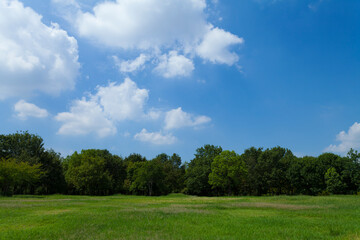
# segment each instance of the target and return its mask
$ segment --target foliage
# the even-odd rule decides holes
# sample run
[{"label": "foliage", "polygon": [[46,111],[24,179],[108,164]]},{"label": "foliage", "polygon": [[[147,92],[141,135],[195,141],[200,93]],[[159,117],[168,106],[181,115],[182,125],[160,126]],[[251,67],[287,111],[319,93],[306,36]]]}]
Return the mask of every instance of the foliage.
[{"label": "foliage", "polygon": [[130,190],[136,194],[152,196],[157,195],[161,195],[168,194],[169,190],[166,185],[165,178],[165,174],[164,170],[159,161],[153,160],[144,162],[135,170],[134,175],[134,180],[131,185]]},{"label": "foliage", "polygon": [[100,150],[90,149],[88,150],[82,150],[80,154],[76,152],[65,160],[64,166],[65,172],[65,177],[71,191],[78,194],[101,195],[105,195],[117,192],[118,189],[122,186],[122,182],[124,177],[121,173],[122,167],[122,159],[109,153],[107,150]]},{"label": "foliage", "polygon": [[259,194],[282,194],[286,192],[286,188],[288,184],[285,173],[287,164],[294,157],[291,151],[287,149],[279,147],[276,147],[271,149],[267,149],[260,154],[256,165],[255,170],[259,179]]},{"label": "foliage", "polygon": [[215,157],[219,155],[222,151],[222,148],[217,146],[211,145],[205,145],[205,146],[197,149],[196,152],[195,157],[188,165],[186,172],[186,178],[185,182],[187,189],[188,193],[194,195],[212,195],[213,193],[211,185],[209,183],[209,175],[211,172],[211,165]]},{"label": "foliage", "polygon": [[240,155],[233,151],[223,151],[220,146],[206,145],[196,150],[195,157],[189,163],[183,164],[180,156],[176,154],[168,155],[164,153],[158,155],[153,159],[149,161],[140,154],[131,154],[124,159],[105,150],[91,149],[72,154],[64,159],[52,149],[45,150],[43,140],[40,136],[26,132],[19,132],[12,134],[0,135],[0,180],[1,194],[52,194],[57,193],[99,195],[105,195],[118,193],[144,195],[160,195],[183,192],[188,194],[204,196],[225,195],[278,195],[283,194],[294,195],[298,194],[319,195],[326,193],[341,194],[357,194],[360,190],[360,154],[352,148],[345,158],[332,153],[324,153],[317,157],[306,156],[299,158],[293,155],[289,149],[278,147],[266,149],[252,147],[246,150]]},{"label": "foliage", "polygon": [[345,164],[345,169],[344,169],[342,178],[348,188],[347,191],[351,193],[355,193],[360,192],[360,153],[354,149],[350,149],[350,150],[347,155],[347,158],[344,159],[348,159],[346,166]]},{"label": "foliage", "polygon": [[247,171],[247,175],[242,192],[243,195],[259,195],[261,191],[261,185],[260,180],[259,182],[260,177],[259,173],[257,171],[258,159],[262,152],[262,148],[258,148],[252,147],[250,148],[245,150],[243,154],[241,156],[244,161],[246,165]]},{"label": "foliage", "polygon": [[32,185],[38,181],[41,177],[43,173],[40,169],[41,165],[39,164],[31,165],[25,162],[18,162],[14,159],[11,158],[7,159],[2,158],[0,161],[0,195],[11,196],[14,192],[15,187],[25,184]]},{"label": "foliage", "polygon": [[245,163],[241,156],[233,151],[223,151],[220,155],[216,156],[213,161],[211,167],[211,172],[209,176],[209,182],[213,189],[218,189],[221,194],[234,195],[239,194],[241,188],[245,181],[246,175],[247,170],[246,169]]},{"label": "foliage", "polygon": [[153,160],[158,162],[163,168],[163,170],[165,174],[165,180],[166,188],[169,192],[173,192],[176,193],[181,192],[184,187],[185,167],[186,166],[182,165],[181,158],[180,156],[174,153],[172,156],[168,156],[168,155],[164,153],[157,155],[157,157]]},{"label": "foliage", "polygon": [[[181,163],[181,158],[177,154],[173,154],[171,157],[164,153],[159,155],[150,161],[133,161],[128,164],[127,173],[127,179],[124,183],[129,185],[129,192],[136,194],[147,195],[151,196],[156,195],[162,195],[167,194],[171,192],[179,192],[183,189],[184,175],[185,170]],[[137,160],[142,159],[137,156]],[[135,159],[134,157],[131,158]]]},{"label": "foliage", "polygon": [[37,184],[36,191],[37,194],[45,194],[66,193],[66,185],[65,178],[63,173],[62,164],[62,159],[59,153],[57,153],[51,149],[43,152],[39,161],[41,165],[41,168],[44,173]]},{"label": "foliage", "polygon": [[344,189],[345,189],[345,185],[341,180],[340,175],[339,175],[334,167],[330,167],[325,174],[325,180],[327,187],[328,188],[326,188],[329,193],[336,194],[343,193]]},{"label": "foliage", "polygon": [[0,135],[0,158],[15,158],[30,162],[35,163],[40,160],[38,159],[44,151],[44,146],[43,139],[37,135],[28,133],[27,131],[23,132],[18,132],[14,134],[4,135]]},{"label": "foliage", "polygon": [[11,158],[16,160],[18,162],[23,162],[32,165],[39,165],[43,173],[40,179],[34,184],[27,184],[26,182],[20,185],[15,185],[15,193],[20,194],[24,193],[39,194],[44,194],[61,193],[65,192],[65,181],[61,167],[61,158],[59,154],[52,150],[45,150],[43,140],[40,136],[26,132],[18,132],[18,133],[6,135],[0,135],[0,157],[7,159]]}]

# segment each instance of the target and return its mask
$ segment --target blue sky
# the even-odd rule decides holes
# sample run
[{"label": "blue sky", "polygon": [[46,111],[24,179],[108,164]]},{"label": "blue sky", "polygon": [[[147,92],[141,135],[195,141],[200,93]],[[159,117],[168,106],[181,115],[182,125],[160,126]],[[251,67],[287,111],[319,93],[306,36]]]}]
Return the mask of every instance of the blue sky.
[{"label": "blue sky", "polygon": [[160,153],[178,153],[185,162],[191,160],[196,149],[206,144],[212,144],[241,153],[245,149],[252,146],[268,148],[279,145],[290,149],[299,156],[320,154],[325,151],[345,154],[351,148],[360,149],[359,99],[360,73],[360,2],[356,0],[244,0],[240,1],[170,0],[119,0],[115,1],[55,0],[0,0],[0,132],[4,134],[25,130],[42,136],[47,148],[52,148],[65,156],[76,150],[91,148],[109,149],[112,153],[124,156],[137,151],[150,159]]}]

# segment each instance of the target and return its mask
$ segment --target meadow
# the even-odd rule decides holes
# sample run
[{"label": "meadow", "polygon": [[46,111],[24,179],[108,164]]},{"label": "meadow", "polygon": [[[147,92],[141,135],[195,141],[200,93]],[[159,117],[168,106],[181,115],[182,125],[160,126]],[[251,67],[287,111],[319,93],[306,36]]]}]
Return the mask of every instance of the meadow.
[{"label": "meadow", "polygon": [[313,197],[309,196],[234,197],[198,197],[179,194],[171,194],[167,196],[154,197],[117,195],[104,197],[55,195],[47,196],[28,196],[0,197],[0,239],[169,239],[360,239],[360,196],[342,196],[338,195]]}]

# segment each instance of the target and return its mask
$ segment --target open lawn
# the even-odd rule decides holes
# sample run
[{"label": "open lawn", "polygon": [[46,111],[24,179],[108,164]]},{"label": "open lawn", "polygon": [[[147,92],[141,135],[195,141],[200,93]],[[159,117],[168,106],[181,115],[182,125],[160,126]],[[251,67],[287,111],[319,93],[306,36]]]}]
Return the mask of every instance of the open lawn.
[{"label": "open lawn", "polygon": [[360,239],[360,196],[328,196],[320,197],[298,196],[254,197],[201,197],[187,196],[180,194],[172,194],[168,196],[156,197],[130,196],[119,195],[103,197],[54,195],[50,196],[17,196],[9,198],[0,197],[0,239],[150,239]]}]

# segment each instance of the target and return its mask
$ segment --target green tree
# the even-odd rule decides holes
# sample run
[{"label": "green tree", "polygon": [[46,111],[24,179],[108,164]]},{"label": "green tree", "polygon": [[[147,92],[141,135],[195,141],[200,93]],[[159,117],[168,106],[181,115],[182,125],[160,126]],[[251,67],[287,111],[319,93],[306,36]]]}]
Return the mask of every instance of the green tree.
[{"label": "green tree", "polygon": [[51,149],[43,152],[40,157],[39,161],[41,165],[41,169],[44,173],[36,186],[35,193],[40,194],[45,194],[66,193],[66,183],[62,167],[62,163],[63,159],[61,158],[60,154],[55,152],[55,151]]},{"label": "green tree", "polygon": [[163,166],[165,175],[165,182],[170,193],[171,192],[182,192],[180,191],[184,188],[184,184],[185,166],[181,164],[181,157],[175,153],[171,156],[168,155],[164,153],[157,155],[157,157],[153,160],[157,161]]},{"label": "green tree", "polygon": [[212,195],[213,193],[211,185],[209,183],[209,175],[211,172],[211,165],[215,157],[219,155],[222,151],[222,148],[217,146],[211,145],[205,145],[205,146],[197,149],[196,152],[195,157],[188,165],[186,172],[186,178],[185,182],[188,193],[194,195]]},{"label": "green tree", "polygon": [[35,163],[37,162],[41,155],[45,150],[43,140],[39,135],[31,134],[26,131],[24,132],[18,132],[14,134],[4,135],[0,135],[0,158],[15,158],[19,160],[22,160]]},{"label": "green tree", "polygon": [[241,156],[233,151],[223,151],[220,155],[216,156],[213,161],[211,167],[211,172],[209,175],[209,182],[213,189],[217,189],[220,190],[220,193],[230,195],[235,195],[239,194],[240,189],[242,188],[245,181],[247,171],[245,163]]},{"label": "green tree", "polygon": [[289,159],[295,157],[289,149],[278,147],[273,148],[264,150],[259,157],[255,170],[259,179],[260,185],[259,194],[282,194],[286,192],[288,188],[288,182],[286,178],[286,172]]},{"label": "green tree", "polygon": [[69,186],[70,192],[82,194],[95,195],[106,195],[118,192],[123,185],[125,170],[123,170],[122,159],[109,153],[107,150],[102,150],[90,149],[88,150],[82,150],[80,154],[76,152],[64,160],[65,179]]},{"label": "green tree", "polygon": [[340,176],[334,167],[330,167],[325,174],[325,180],[327,188],[326,189],[329,193],[336,194],[343,193],[345,186],[342,182]]},{"label": "green tree", "polygon": [[300,171],[301,175],[301,177],[303,180],[302,189],[301,187],[300,193],[310,195],[316,195],[320,193],[324,190],[325,190],[326,186],[324,186],[324,176],[325,172],[320,168],[319,167],[319,163],[318,158],[309,156],[306,156],[299,159],[302,163],[302,167]]},{"label": "green tree", "polygon": [[343,172],[342,173],[342,177],[343,181],[347,186],[347,192],[351,194],[355,194],[360,191],[360,153],[354,149],[350,149],[348,153],[346,159],[349,161],[346,161],[345,168]]},{"label": "green tree", "polygon": [[133,153],[124,159],[124,164],[126,177],[123,184],[123,189],[124,193],[129,194],[131,194],[131,187],[132,183],[134,180],[134,174],[136,169],[142,166],[143,163],[147,161],[146,158],[139,154]]},{"label": "green tree", "polygon": [[39,180],[43,173],[42,174],[40,167],[42,166],[39,164],[31,165],[25,162],[19,162],[11,158],[7,159],[1,158],[0,161],[0,195],[10,196],[14,194],[14,189],[19,186],[25,184],[31,185],[35,184]]},{"label": "green tree", "polygon": [[135,169],[133,177],[133,181],[131,184],[130,191],[135,194],[146,195],[150,196],[159,195],[164,195],[169,193],[169,190],[165,181],[166,176],[161,162],[156,159],[149,161],[143,162]]},{"label": "green tree", "polygon": [[17,162],[24,162],[30,165],[41,164],[41,171],[44,173],[39,181],[35,184],[28,185],[30,184],[25,183],[15,188],[15,193],[20,194],[24,193],[37,194],[43,194],[60,193],[64,191],[65,182],[61,166],[61,159],[60,154],[56,153],[52,150],[45,151],[43,140],[39,135],[31,134],[26,131],[24,132],[18,132],[14,134],[4,135],[0,135],[0,157],[7,159],[10,158],[16,159]]},{"label": "green tree", "polygon": [[289,158],[287,162],[287,165],[285,173],[287,181],[287,185],[288,187],[286,193],[286,194],[290,194],[292,195],[297,194],[304,193],[306,190],[304,186],[304,179],[302,175],[301,176],[301,171],[303,167],[303,163],[302,159],[300,159],[294,156],[293,158]]},{"label": "green tree", "polygon": [[259,156],[260,156],[262,152],[262,148],[258,148],[252,147],[250,148],[245,150],[243,154],[241,156],[244,161],[246,164],[247,171],[248,171],[243,190],[242,189],[242,194],[247,195],[259,195],[261,191],[261,186],[260,177],[261,177],[257,171],[257,167]]}]

